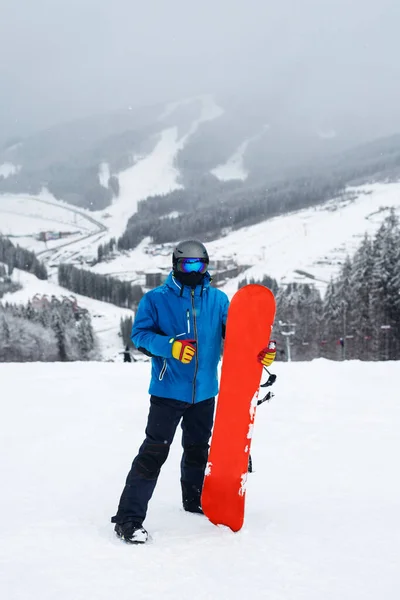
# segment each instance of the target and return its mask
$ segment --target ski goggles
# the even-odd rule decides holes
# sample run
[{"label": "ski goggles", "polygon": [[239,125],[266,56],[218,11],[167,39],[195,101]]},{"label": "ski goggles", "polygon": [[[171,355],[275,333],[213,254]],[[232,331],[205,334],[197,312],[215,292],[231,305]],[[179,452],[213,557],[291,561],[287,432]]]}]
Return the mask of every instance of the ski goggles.
[{"label": "ski goggles", "polygon": [[205,259],[197,258],[179,258],[177,261],[177,270],[182,273],[190,273],[194,272],[203,274],[207,271],[208,263]]}]

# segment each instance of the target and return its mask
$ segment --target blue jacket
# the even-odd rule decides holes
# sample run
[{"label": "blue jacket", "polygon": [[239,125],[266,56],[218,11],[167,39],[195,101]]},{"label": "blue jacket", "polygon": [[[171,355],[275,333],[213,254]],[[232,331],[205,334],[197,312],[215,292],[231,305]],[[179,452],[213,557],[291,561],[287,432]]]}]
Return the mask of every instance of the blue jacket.
[{"label": "blue jacket", "polygon": [[[223,327],[226,322],[229,300],[225,293],[210,286],[210,275],[206,273],[203,286],[198,286],[194,289],[181,285],[170,273],[165,283],[145,294],[139,304],[132,330],[131,338],[136,347],[146,349],[152,356],[152,372],[149,393],[157,396],[175,399],[190,403],[196,403],[214,396],[218,393],[217,365],[220,359]],[[196,339],[196,355],[189,364],[183,364],[172,357],[172,344],[175,339]]]}]

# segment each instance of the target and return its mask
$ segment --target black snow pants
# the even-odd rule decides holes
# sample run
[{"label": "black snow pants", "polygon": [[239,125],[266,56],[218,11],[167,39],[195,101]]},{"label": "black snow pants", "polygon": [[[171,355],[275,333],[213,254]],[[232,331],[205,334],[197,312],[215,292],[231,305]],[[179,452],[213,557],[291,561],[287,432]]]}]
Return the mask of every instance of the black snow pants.
[{"label": "black snow pants", "polygon": [[200,499],[208,456],[209,444],[213,422],[215,399],[211,398],[195,404],[191,404],[172,399],[150,396],[150,408],[146,430],[146,438],[143,442],[128,474],[125,486],[120,499],[117,513],[111,521],[119,523],[131,520],[141,525],[146,516],[148,504],[154,491],[161,468],[168,456],[171,444],[178,425],[182,418],[182,439],[183,453],[181,463],[181,476],[182,498],[184,507],[194,503],[200,506]]}]

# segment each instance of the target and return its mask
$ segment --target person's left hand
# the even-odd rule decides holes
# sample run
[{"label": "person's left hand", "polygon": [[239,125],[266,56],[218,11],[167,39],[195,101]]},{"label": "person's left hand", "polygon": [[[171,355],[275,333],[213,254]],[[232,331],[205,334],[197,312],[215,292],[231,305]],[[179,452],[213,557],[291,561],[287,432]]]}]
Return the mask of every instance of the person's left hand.
[{"label": "person's left hand", "polygon": [[268,367],[272,364],[275,359],[276,355],[276,341],[272,340],[271,339],[267,347],[260,351],[257,357],[258,360],[263,366]]}]

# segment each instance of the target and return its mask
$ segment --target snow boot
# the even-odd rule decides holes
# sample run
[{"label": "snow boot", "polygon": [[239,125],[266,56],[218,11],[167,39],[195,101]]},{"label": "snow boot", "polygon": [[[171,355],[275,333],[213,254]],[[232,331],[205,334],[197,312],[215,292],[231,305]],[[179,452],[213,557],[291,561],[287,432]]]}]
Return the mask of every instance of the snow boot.
[{"label": "snow boot", "polygon": [[182,494],[182,499],[183,509],[188,512],[194,513],[203,514],[201,506],[201,490],[195,485],[187,483],[181,480]]},{"label": "snow boot", "polygon": [[126,542],[132,544],[141,544],[145,543],[148,539],[148,533],[141,525],[133,521],[127,521],[123,523],[116,523],[114,530],[118,536]]},{"label": "snow boot", "polygon": [[191,501],[187,502],[183,501],[183,507],[186,512],[201,514],[204,514],[200,504],[200,501],[196,502],[197,501]]}]

